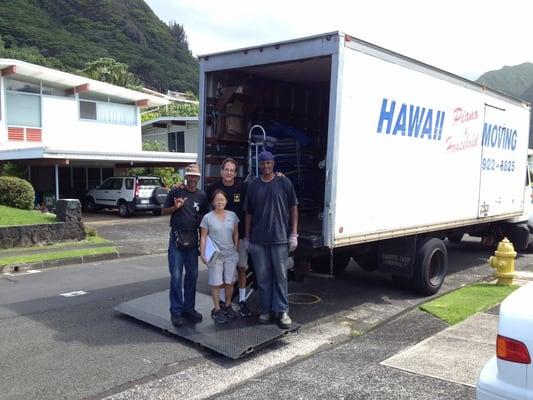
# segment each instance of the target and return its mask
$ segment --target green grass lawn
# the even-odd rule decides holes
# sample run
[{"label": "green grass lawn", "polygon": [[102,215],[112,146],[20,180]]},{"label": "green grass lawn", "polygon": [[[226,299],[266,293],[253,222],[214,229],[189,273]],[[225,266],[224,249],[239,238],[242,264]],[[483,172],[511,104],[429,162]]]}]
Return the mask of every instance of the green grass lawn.
[{"label": "green grass lawn", "polygon": [[40,224],[46,224],[51,223],[58,222],[54,214],[48,214],[33,210],[23,210],[0,205],[0,227],[11,226],[25,225]]},{"label": "green grass lawn", "polygon": [[427,312],[452,325],[460,322],[472,315],[478,312],[486,310],[502,301],[511,293],[519,287],[515,285],[509,286],[500,286],[495,284],[485,283],[479,283],[467,286],[446,294],[436,299],[422,305],[420,309]]},{"label": "green grass lawn", "polygon": [[67,249],[67,251],[69,247],[74,247],[87,246],[99,244],[108,244],[113,247],[114,243],[99,236],[87,236],[85,240],[68,242],[58,243],[47,245],[27,247],[20,247],[5,249],[0,250],[0,258],[5,257],[13,253],[21,253],[22,251],[26,254],[37,253],[42,252],[49,249],[52,250],[58,250]]},{"label": "green grass lawn", "polygon": [[116,246],[111,246],[105,247],[69,250],[61,250],[42,253],[30,253],[23,255],[0,256],[0,267],[13,264],[29,263],[33,262],[63,259],[73,257],[97,255],[105,254],[116,253]]}]

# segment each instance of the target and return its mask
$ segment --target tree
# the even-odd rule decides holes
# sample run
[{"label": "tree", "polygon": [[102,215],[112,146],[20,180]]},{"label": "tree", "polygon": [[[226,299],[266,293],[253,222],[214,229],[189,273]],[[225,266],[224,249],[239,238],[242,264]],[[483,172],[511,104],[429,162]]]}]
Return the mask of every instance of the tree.
[{"label": "tree", "polygon": [[171,35],[175,38],[180,46],[186,49],[190,48],[189,47],[185,30],[183,26],[179,24],[175,21],[170,21],[169,23],[169,27]]},{"label": "tree", "polygon": [[140,80],[133,74],[128,71],[128,67],[126,64],[118,62],[114,59],[105,57],[94,61],[86,63],[84,68],[80,72],[89,78],[124,87],[136,90],[142,87]]},{"label": "tree", "polygon": [[[146,167],[144,168],[133,168],[128,171],[128,175],[133,176],[159,176],[162,180],[165,185],[169,188],[182,181],[182,179],[175,168],[169,167],[160,167],[152,168]],[[143,142],[143,151],[167,151],[163,142],[157,141],[152,141],[148,142]]]},{"label": "tree", "polygon": [[148,112],[141,115],[142,122],[153,120],[160,117],[169,116],[187,116],[191,117],[198,116],[199,112],[199,108],[198,104],[190,103],[181,103],[173,102],[166,106],[160,108],[154,111]]}]

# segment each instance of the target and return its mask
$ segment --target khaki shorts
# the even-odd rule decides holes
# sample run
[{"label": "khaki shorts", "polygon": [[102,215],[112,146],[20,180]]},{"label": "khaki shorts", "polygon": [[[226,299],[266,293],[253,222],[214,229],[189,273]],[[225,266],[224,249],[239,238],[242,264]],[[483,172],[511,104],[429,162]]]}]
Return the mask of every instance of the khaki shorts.
[{"label": "khaki shorts", "polygon": [[238,253],[235,252],[228,256],[218,256],[212,261],[207,264],[208,270],[208,284],[211,286],[219,286],[223,284],[232,284],[236,282],[237,278],[236,267],[239,257]]},{"label": "khaki shorts", "polygon": [[248,256],[249,258],[248,251],[244,245],[244,240],[243,239],[239,240],[238,256],[238,260],[237,267],[247,269],[248,267]]}]

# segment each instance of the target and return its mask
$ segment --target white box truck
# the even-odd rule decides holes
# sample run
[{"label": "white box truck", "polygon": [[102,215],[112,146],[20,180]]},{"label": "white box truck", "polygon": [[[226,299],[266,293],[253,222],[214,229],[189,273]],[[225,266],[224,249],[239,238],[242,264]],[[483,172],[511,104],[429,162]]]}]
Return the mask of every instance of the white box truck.
[{"label": "white box truck", "polygon": [[447,252],[443,239],[458,242],[467,233],[493,243],[506,236],[519,248],[527,247],[529,234],[526,222],[530,199],[526,197],[530,104],[439,69],[339,32],[334,32],[305,38],[200,56],[200,135],[199,158],[204,170],[204,184],[218,178],[220,162],[229,155],[241,163],[240,176],[255,172],[254,151],[264,146],[275,154],[276,169],[281,171],[294,182],[300,202],[299,246],[293,258],[297,266],[325,267],[333,273],[341,272],[351,257],[366,270],[377,269],[391,273],[395,281],[404,286],[409,285],[422,294],[433,294],[441,287],[447,271]]}]

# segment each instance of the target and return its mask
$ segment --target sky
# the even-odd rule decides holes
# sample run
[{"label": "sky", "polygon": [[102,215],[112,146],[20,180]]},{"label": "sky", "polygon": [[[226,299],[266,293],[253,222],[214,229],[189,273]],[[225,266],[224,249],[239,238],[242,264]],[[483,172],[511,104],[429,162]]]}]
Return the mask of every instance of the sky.
[{"label": "sky", "polygon": [[533,21],[533,1],[529,0],[387,0],[351,1],[329,0],[317,2],[294,0],[271,0],[267,1],[247,0],[145,0],[160,19],[167,23],[172,20],[184,26],[190,49],[195,56],[205,54],[302,37],[339,30],[358,38],[467,78],[476,79],[484,72],[499,69],[506,65],[514,65],[533,61],[532,25]]}]

